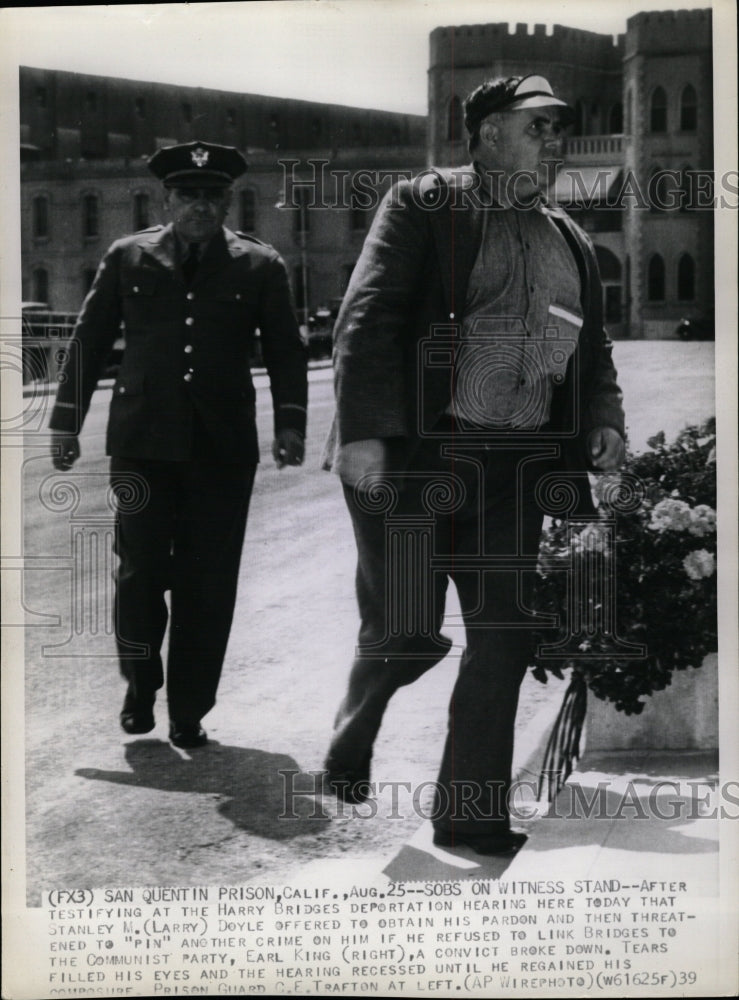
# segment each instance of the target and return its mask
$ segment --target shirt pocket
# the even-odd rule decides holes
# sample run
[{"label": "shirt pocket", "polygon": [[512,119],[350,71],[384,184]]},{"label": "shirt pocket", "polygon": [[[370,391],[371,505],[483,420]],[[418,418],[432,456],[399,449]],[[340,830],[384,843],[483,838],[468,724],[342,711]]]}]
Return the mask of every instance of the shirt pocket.
[{"label": "shirt pocket", "polygon": [[584,320],[580,311],[556,302],[549,304],[543,346],[546,366],[556,384],[563,383],[566,373],[567,365],[577,346]]}]

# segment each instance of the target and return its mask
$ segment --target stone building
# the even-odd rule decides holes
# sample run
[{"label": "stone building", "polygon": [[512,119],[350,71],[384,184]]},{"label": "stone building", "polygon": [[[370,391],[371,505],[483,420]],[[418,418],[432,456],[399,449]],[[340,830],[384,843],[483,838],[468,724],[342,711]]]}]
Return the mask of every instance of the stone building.
[{"label": "stone building", "polygon": [[161,188],[145,167],[145,159],[156,147],[198,138],[235,145],[246,154],[251,169],[238,183],[228,224],[273,244],[286,258],[302,318],[321,306],[334,307],[344,291],[381,193],[398,173],[409,175],[428,165],[456,165],[468,160],[462,116],[462,98],[486,77],[541,72],[574,107],[577,115],[553,194],[592,235],[602,272],[606,323],[612,336],[671,337],[681,317],[710,318],[713,306],[712,117],[712,23],[710,9],[637,14],[628,20],[625,34],[615,37],[572,28],[498,24],[436,28],[431,34],[428,117],[40,69],[20,68],[23,299],[47,302],[55,310],[77,311],[104,249],[115,237],[161,221]]},{"label": "stone building", "polygon": [[235,198],[226,224],[273,244],[285,258],[292,278],[297,307],[301,313],[332,305],[342,296],[378,199],[373,193],[387,185],[393,169],[412,174],[423,168],[425,157],[425,117],[294,100],[22,67],[20,71],[22,300],[46,302],[53,311],[78,311],[105,248],[117,237],[162,222],[162,187],[146,168],[146,159],[157,147],[197,139],[234,145],[246,154],[250,170],[235,184]]},{"label": "stone building", "polygon": [[681,317],[711,317],[714,302],[712,176],[713,164],[712,22],[710,9],[638,13],[628,20],[625,34],[615,37],[557,25],[549,36],[544,25],[517,24],[512,31],[506,23],[436,28],[432,33],[429,79],[429,163],[453,165],[468,161],[462,114],[462,98],[486,78],[540,72],[575,109],[577,118],[563,155],[564,163],[552,193],[592,235],[604,282],[606,324],[613,336],[670,337]]}]

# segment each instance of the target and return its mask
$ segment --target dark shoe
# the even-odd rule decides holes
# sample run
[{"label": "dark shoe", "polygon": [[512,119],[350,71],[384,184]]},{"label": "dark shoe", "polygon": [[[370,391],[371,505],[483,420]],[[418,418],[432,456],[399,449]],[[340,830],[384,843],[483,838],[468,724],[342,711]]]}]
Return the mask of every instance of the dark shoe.
[{"label": "dark shoe", "polygon": [[207,734],[198,721],[194,723],[177,722],[173,721],[170,723],[169,738],[172,744],[178,747],[186,749],[190,749],[205,746],[208,742]]},{"label": "dark shoe", "polygon": [[154,729],[155,723],[153,711],[154,697],[152,696],[145,699],[137,698],[129,688],[126,694],[120,716],[120,723],[123,730],[130,735],[147,733]]},{"label": "dark shoe", "polygon": [[324,766],[326,771],[325,780],[325,787],[327,791],[348,804],[360,804],[368,800],[372,790],[370,784],[370,773],[371,751],[359,768],[344,767],[332,757],[328,757]]},{"label": "dark shoe", "polygon": [[528,838],[525,834],[511,831],[497,835],[477,836],[462,833],[443,830],[434,830],[433,843],[438,846],[447,847],[468,847],[481,855],[513,855],[521,848]]}]

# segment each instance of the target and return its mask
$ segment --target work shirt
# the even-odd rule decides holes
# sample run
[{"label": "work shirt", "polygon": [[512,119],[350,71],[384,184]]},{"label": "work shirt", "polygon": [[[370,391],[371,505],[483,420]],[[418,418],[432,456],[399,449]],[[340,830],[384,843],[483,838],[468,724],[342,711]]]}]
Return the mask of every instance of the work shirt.
[{"label": "work shirt", "polygon": [[539,208],[503,208],[493,205],[483,210],[483,236],[470,278],[463,316],[460,344],[454,359],[455,378],[453,398],[447,411],[453,414],[461,431],[467,424],[476,427],[535,429],[548,422],[553,388],[564,381],[568,360],[574,351],[582,321],[580,277],[573,255],[555,223]]}]

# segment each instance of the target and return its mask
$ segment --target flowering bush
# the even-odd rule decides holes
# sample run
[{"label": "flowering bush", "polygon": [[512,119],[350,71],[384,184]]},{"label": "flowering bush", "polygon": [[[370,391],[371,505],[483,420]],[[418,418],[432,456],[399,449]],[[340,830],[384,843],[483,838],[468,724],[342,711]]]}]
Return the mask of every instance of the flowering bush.
[{"label": "flowering bush", "polygon": [[544,682],[550,670],[560,677],[562,667],[572,666],[575,679],[628,715],[641,712],[645,704],[640,699],[669,685],[672,671],[701,666],[705,654],[717,648],[715,420],[701,426],[686,428],[670,446],[661,432],[649,441],[650,451],[628,458],[624,471],[616,476],[601,476],[596,484],[598,518],[585,522],[554,520],[544,535],[533,603],[538,614],[557,616],[559,627],[542,628],[537,637],[533,673]]}]

